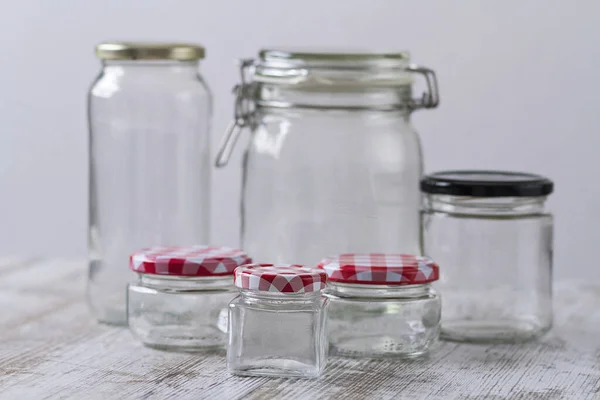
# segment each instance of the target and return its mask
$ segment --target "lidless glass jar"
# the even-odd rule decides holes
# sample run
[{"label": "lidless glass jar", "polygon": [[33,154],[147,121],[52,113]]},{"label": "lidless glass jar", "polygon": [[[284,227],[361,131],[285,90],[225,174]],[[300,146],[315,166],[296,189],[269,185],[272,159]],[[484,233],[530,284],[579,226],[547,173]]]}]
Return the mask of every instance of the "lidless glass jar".
[{"label": "lidless glass jar", "polygon": [[237,375],[315,378],[319,376],[326,365],[327,357],[326,320],[326,299],[321,295],[326,283],[326,274],[316,269],[293,265],[255,264],[240,267],[235,270],[235,284],[240,290],[240,295],[231,302],[229,308],[229,339],[227,353],[227,365],[230,372]]},{"label": "lidless glass jar", "polygon": [[550,329],[552,322],[552,247],[553,217],[545,211],[545,199],[553,190],[553,183],[545,178],[534,174],[490,171],[449,171],[428,175],[420,185],[425,195],[423,213],[423,241],[425,254],[432,257],[445,267],[438,286],[444,297],[442,316],[442,338],[468,342],[521,342],[538,337]]},{"label": "lidless glass jar", "polygon": [[[236,89],[237,94],[234,123],[226,136],[217,161],[218,167],[226,164],[242,128],[249,128],[251,136],[243,161],[242,245],[259,262],[293,262],[315,266],[324,255],[353,252],[419,253],[419,214],[421,199],[419,188],[423,163],[419,137],[411,122],[411,114],[415,109],[436,107],[439,99],[434,71],[412,65],[407,53],[296,52],[273,49],[261,51],[257,60],[247,60],[242,63],[242,82]],[[415,99],[411,93],[415,74],[424,76],[429,90]]]},{"label": "lidless glass jar", "polygon": [[414,358],[426,355],[438,339],[441,307],[440,298],[430,284],[439,278],[439,267],[429,258],[409,255],[391,254],[346,254],[322,260],[317,267],[326,271],[328,278],[328,286],[325,293],[329,300],[328,322],[330,354],[351,357],[387,357]]},{"label": "lidless glass jar", "polygon": [[227,305],[237,293],[232,281],[232,274],[236,267],[251,261],[244,252],[224,247],[194,246],[190,247],[158,247],[147,249],[134,253],[130,259],[130,268],[139,275],[139,282],[128,286],[127,313],[129,327],[133,334],[149,347],[164,349],[196,350],[221,347],[226,344],[227,320]]},{"label": "lidless glass jar", "polygon": [[208,88],[198,73],[198,61],[204,58],[204,47],[185,44],[130,43],[102,43],[96,47],[96,54],[102,61],[102,70],[90,90],[88,107],[90,143],[89,220],[89,271],[87,297],[92,313],[101,323],[126,324],[126,285],[135,277],[127,267],[129,255],[138,249],[158,245],[190,245],[209,242],[210,198],[210,175],[211,171],[209,133],[211,98]]}]

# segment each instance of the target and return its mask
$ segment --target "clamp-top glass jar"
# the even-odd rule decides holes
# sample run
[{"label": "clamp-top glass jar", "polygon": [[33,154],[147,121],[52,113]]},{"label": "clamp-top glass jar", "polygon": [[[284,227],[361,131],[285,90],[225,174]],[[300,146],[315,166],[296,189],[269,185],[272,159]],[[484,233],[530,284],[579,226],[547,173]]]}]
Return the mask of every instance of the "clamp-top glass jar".
[{"label": "clamp-top glass jar", "polygon": [[429,175],[420,184],[425,196],[423,215],[423,232],[424,252],[442,264],[445,269],[437,285],[443,296],[441,337],[445,339],[470,342],[520,342],[535,338],[549,330],[552,324],[552,245],[553,217],[544,209],[547,196],[553,191],[553,183],[546,178],[534,174],[495,171],[449,171]]},{"label": "clamp-top glass jar", "polygon": [[332,355],[355,357],[389,357],[414,358],[426,355],[438,339],[440,327],[441,302],[438,294],[430,285],[439,278],[439,266],[427,257],[397,254],[345,254],[322,260],[317,267],[326,271],[328,278],[328,286],[325,293],[329,299],[328,322],[328,331],[330,351]]},{"label": "clamp-top glass jar", "polygon": [[[217,161],[218,167],[226,164],[242,128],[248,127],[252,134],[244,159],[242,221],[242,246],[260,262],[294,262],[315,266],[324,255],[355,252],[419,253],[419,212],[421,197],[418,187],[423,165],[419,138],[410,121],[411,112],[419,108],[432,108],[438,105],[437,81],[432,70],[411,65],[407,53],[334,53],[263,50],[257,60],[244,60],[241,67],[242,83],[236,87],[235,120],[224,140]],[[417,99],[412,97],[413,74],[423,75],[429,91]]]},{"label": "clamp-top glass jar", "polygon": [[190,245],[209,242],[210,196],[210,169],[209,126],[211,98],[208,88],[198,73],[198,61],[204,58],[204,47],[187,44],[132,43],[104,43],[96,46],[96,54],[102,61],[103,67],[89,94],[90,163],[89,202],[89,272],[87,296],[91,310],[100,322],[124,325],[126,317],[126,285],[134,277],[127,267],[129,256],[138,249],[158,245]]}]

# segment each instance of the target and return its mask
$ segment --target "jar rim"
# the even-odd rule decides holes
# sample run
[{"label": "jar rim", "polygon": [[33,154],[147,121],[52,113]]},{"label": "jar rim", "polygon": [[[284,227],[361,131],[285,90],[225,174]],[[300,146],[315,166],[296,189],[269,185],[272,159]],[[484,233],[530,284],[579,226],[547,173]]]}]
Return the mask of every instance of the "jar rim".
[{"label": "jar rim", "polygon": [[319,297],[323,294],[324,290],[315,291],[299,292],[287,292],[269,291],[255,290],[244,288],[236,287],[242,295],[260,298],[266,298],[289,299],[299,299],[306,298]]},{"label": "jar rim", "polygon": [[233,283],[232,275],[212,276],[186,276],[164,275],[138,273],[139,282],[142,286],[166,291],[179,292],[205,292],[227,290],[235,290]]},{"label": "jar rim", "polygon": [[405,63],[411,60],[409,53],[405,51],[399,52],[392,52],[384,51],[380,52],[366,51],[333,49],[328,51],[313,49],[262,49],[259,53],[259,58],[263,61],[270,62],[300,62],[304,63],[317,62],[348,62],[352,63],[385,61],[398,63],[401,62]]},{"label": "jar rim", "polygon": [[413,289],[431,287],[434,281],[416,284],[394,284],[386,283],[388,284],[381,283],[373,284],[365,282],[358,282],[336,281],[328,281],[328,288],[335,287],[349,287],[368,290],[371,289],[378,290],[385,289],[389,290],[402,289]]},{"label": "jar rim", "polygon": [[169,282],[214,282],[218,281],[227,280],[233,285],[233,274],[223,275],[198,276],[182,275],[178,275],[156,274],[151,273],[137,272],[138,277],[143,280],[149,280]]},{"label": "jar rim", "polygon": [[377,285],[357,283],[337,282],[331,282],[325,292],[325,296],[331,296],[347,298],[354,298],[358,299],[363,298],[370,299],[374,298],[387,299],[413,299],[427,295],[438,295],[433,287],[431,282],[427,283],[410,285]]},{"label": "jar rim", "polygon": [[253,80],[262,83],[289,85],[340,87],[383,86],[403,86],[412,85],[414,77],[408,70],[411,56],[406,52],[339,51],[311,49],[264,49],[259,52],[259,58],[253,62]]}]

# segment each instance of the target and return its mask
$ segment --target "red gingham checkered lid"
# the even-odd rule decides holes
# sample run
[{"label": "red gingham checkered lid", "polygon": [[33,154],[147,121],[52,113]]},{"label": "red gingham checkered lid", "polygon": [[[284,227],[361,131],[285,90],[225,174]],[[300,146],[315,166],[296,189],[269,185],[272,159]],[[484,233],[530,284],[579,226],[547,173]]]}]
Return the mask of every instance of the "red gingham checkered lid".
[{"label": "red gingham checkered lid", "polygon": [[320,291],[325,288],[327,277],[325,272],[312,268],[308,268],[300,265],[288,264],[248,264],[240,267],[235,270],[235,286],[240,288],[249,290],[291,294],[296,293],[304,293]]},{"label": "red gingham checkered lid", "polygon": [[216,276],[231,275],[237,266],[253,261],[243,251],[226,247],[220,247],[200,245],[187,247],[169,247],[159,246],[140,250],[130,256],[130,268],[137,273],[181,276]]},{"label": "red gingham checkered lid", "polygon": [[372,253],[370,254],[345,254],[324,259],[319,263],[318,268],[324,270],[328,276],[328,280],[333,282],[380,285],[410,285],[430,283],[439,279],[439,267],[429,257],[400,254],[382,254]]}]

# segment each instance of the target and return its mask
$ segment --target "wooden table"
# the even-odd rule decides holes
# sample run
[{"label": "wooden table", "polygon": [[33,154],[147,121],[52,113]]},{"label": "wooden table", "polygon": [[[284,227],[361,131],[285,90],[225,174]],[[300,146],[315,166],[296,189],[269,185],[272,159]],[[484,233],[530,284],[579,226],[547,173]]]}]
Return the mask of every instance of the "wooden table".
[{"label": "wooden table", "polygon": [[222,354],[201,355],[162,352],[146,348],[136,341],[126,329],[96,324],[90,317],[84,299],[86,267],[83,262],[59,260],[2,260],[0,267],[0,398],[14,400],[57,398],[74,399],[165,399],[268,399],[277,398],[294,399],[600,399],[600,282],[560,282],[555,285],[555,329],[540,342],[521,345],[469,345],[443,342],[429,359],[414,362],[331,359],[324,376],[316,381],[264,378],[239,378],[228,375]]}]

